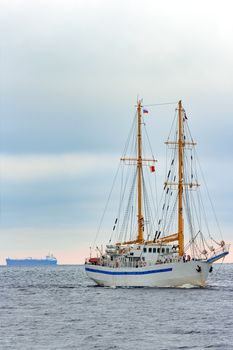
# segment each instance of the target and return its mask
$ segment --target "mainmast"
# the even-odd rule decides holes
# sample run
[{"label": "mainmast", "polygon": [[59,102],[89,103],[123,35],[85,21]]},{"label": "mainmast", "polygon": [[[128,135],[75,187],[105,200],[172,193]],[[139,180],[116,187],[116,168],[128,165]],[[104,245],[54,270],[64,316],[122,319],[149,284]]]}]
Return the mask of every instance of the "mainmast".
[{"label": "mainmast", "polygon": [[145,164],[149,164],[157,162],[154,158],[152,159],[142,158],[142,131],[141,133],[142,117],[141,111],[142,107],[142,100],[138,100],[137,105],[137,155],[133,158],[129,157],[125,157],[121,158],[122,161],[126,161],[130,164],[137,165],[137,204],[138,209],[137,216],[137,235],[135,240],[116,243],[119,244],[129,244],[140,243],[140,244],[144,242],[144,237],[143,232],[144,222],[142,202],[143,198],[142,187],[142,166]]},{"label": "mainmast", "polygon": [[179,256],[183,256],[184,252],[184,230],[183,209],[183,148],[184,144],[183,129],[183,118],[182,113],[183,111],[181,99],[178,104],[178,156],[179,164],[178,177],[179,175],[178,184],[178,232],[179,252]]},{"label": "mainmast", "polygon": [[142,164],[141,145],[141,100],[138,100],[137,106],[138,126],[138,133],[137,142],[138,146],[137,163],[138,184],[138,231],[137,240],[140,244],[144,240],[143,233],[143,224],[142,205],[142,186],[141,182],[142,172]]}]

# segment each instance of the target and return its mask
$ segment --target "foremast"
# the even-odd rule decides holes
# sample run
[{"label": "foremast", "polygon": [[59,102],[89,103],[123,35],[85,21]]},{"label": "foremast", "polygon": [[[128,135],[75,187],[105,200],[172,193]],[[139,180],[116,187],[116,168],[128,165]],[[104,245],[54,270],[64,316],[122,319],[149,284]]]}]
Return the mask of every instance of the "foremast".
[{"label": "foremast", "polygon": [[177,234],[171,235],[173,241],[178,240],[179,257],[184,255],[184,230],[183,207],[183,190],[184,186],[183,177],[183,151],[185,146],[184,137],[183,114],[184,111],[182,105],[181,99],[178,103],[178,141],[168,141],[164,143],[166,144],[175,145],[178,149],[178,183],[170,182],[165,182],[165,189],[168,185],[170,187],[175,185],[178,189],[178,215],[177,219],[178,223]]},{"label": "foremast", "polygon": [[[174,145],[177,147],[178,163],[178,182],[171,182],[165,181],[165,189],[168,185],[169,187],[176,186],[178,190],[178,200],[177,217],[178,221],[177,234],[171,235],[171,241],[177,240],[178,242],[179,256],[184,256],[184,232],[183,197],[183,193],[184,189],[191,189],[200,185],[192,182],[184,182],[184,150],[185,146],[194,146],[197,144],[192,141],[186,141],[184,133],[184,120],[187,119],[185,112],[182,105],[181,99],[178,103],[178,139],[174,141],[168,141],[164,143],[169,145]],[[166,237],[163,238],[166,240]]]}]

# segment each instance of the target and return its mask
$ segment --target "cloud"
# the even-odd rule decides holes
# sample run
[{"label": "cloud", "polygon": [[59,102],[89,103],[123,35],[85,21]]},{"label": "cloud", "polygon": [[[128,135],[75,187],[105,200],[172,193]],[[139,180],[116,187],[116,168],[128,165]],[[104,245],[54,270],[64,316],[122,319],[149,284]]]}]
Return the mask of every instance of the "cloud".
[{"label": "cloud", "polygon": [[[105,190],[107,193],[118,162],[119,151],[126,139],[137,94],[144,98],[145,103],[169,102],[182,98],[192,126],[193,136],[200,146],[199,150],[204,155],[202,163],[209,188],[215,199],[220,220],[231,225],[232,191],[231,181],[232,167],[232,92],[233,88],[232,69],[233,54],[232,3],[226,0],[219,2],[195,0],[165,1],[145,1],[73,0],[43,0],[36,2],[25,0],[3,1],[1,5],[0,20],[0,38],[2,48],[0,93],[1,97],[1,124],[0,131],[1,147],[0,164],[1,196],[3,207],[2,217],[7,225],[23,227],[29,225],[41,226],[49,224],[54,227],[64,224],[77,225],[77,221],[90,225],[91,219],[104,204]],[[150,112],[148,123],[152,136],[152,148],[158,161],[158,171],[163,170],[162,147],[171,121],[167,116],[173,116],[174,109],[170,113],[162,107]],[[52,233],[48,231],[42,240],[43,244]],[[14,236],[23,237],[24,228]],[[9,247],[14,246],[13,238]],[[163,174],[160,183],[162,189]],[[227,234],[230,238],[231,228]]]},{"label": "cloud", "polygon": [[[1,7],[0,34],[3,44],[1,67],[1,113],[3,120],[1,127],[1,148],[6,152],[62,152],[93,151],[97,149],[116,148],[116,130],[118,135],[122,134],[138,93],[149,102],[171,101],[181,98],[185,100],[196,120],[210,120],[205,124],[215,121],[217,129],[225,133],[232,122],[231,112],[233,108],[231,99],[233,85],[232,74],[233,48],[231,44],[233,37],[231,18],[232,6],[229,2],[223,1],[225,5],[210,1],[179,1],[179,6],[172,1],[158,2],[148,1],[146,7],[142,1],[133,2],[125,0],[123,7],[121,1],[88,1],[69,1],[69,5],[64,1],[46,1],[34,2],[22,1],[5,1]],[[200,122],[201,129],[206,127]]]},{"label": "cloud", "polygon": [[8,181],[37,181],[42,179],[66,177],[84,176],[94,170],[100,172],[115,166],[116,162],[111,154],[101,154],[68,153],[64,154],[34,154],[26,155],[28,154],[20,155],[0,155],[1,180]]}]

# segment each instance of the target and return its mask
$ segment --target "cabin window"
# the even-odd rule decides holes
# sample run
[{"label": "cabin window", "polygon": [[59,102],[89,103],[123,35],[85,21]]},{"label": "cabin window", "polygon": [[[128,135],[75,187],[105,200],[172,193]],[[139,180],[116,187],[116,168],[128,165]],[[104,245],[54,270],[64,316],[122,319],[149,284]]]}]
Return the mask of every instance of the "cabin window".
[{"label": "cabin window", "polygon": [[148,248],[148,252],[151,253],[152,252],[152,248]]},{"label": "cabin window", "polygon": [[145,254],[147,252],[147,248],[144,247],[143,250]]},{"label": "cabin window", "polygon": [[159,249],[158,247],[157,252],[160,253],[160,248]]},{"label": "cabin window", "polygon": [[162,253],[166,252],[165,251],[165,248],[162,248]]},{"label": "cabin window", "polygon": [[153,248],[153,253],[156,253],[156,248]]},{"label": "cabin window", "polygon": [[169,253],[169,248],[166,248],[166,253]]}]

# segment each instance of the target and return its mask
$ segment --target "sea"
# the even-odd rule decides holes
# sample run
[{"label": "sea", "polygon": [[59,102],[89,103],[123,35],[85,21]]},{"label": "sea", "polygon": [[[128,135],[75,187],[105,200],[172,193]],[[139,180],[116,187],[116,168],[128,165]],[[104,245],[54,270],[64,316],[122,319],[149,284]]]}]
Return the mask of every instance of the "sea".
[{"label": "sea", "polygon": [[233,349],[233,264],[215,264],[206,288],[166,288],[110,288],[98,287],[85,275],[84,266],[30,267],[24,268],[8,267],[4,266],[0,267],[0,350],[12,349],[17,350],[70,350],[74,349],[87,350],[138,350],[213,349],[219,349],[224,350]]}]

